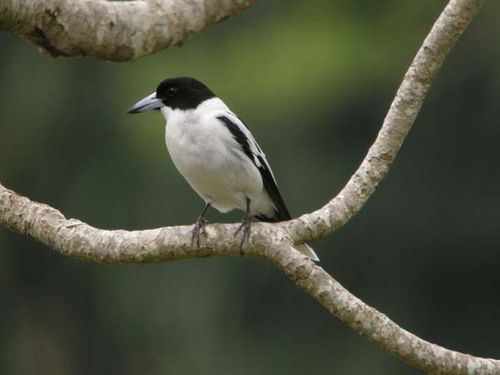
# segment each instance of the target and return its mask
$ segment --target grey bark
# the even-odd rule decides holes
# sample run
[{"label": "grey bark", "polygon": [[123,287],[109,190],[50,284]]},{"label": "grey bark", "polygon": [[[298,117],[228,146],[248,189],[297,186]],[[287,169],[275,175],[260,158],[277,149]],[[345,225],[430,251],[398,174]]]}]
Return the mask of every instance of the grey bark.
[{"label": "grey bark", "polygon": [[0,0],[0,29],[14,33],[28,40],[52,56],[90,56],[108,60],[119,61],[131,60],[157,52],[163,49],[182,44],[192,35],[256,2],[258,0],[140,0],[123,2],[98,0]]},{"label": "grey bark", "polygon": [[[269,261],[285,273],[289,279],[313,297],[331,313],[367,339],[386,351],[429,373],[436,374],[500,374],[500,361],[476,357],[450,350],[428,342],[404,330],[382,313],[364,303],[348,291],[320,267],[293,249],[292,244],[325,236],[349,221],[361,208],[388,171],[415,119],[433,80],[448,53],[482,5],[486,0],[451,0],[432,28],[406,74],[387,115],[378,136],[361,165],[341,192],[323,208],[286,223],[274,224],[257,223],[253,225],[250,241],[243,249],[244,254],[259,257]],[[0,185],[0,223],[18,233],[29,236],[57,250],[62,254],[84,260],[108,263],[140,263],[170,261],[193,257],[235,255],[240,253],[239,240],[232,236],[238,225],[228,224],[207,225],[207,235],[199,249],[190,243],[190,226],[168,227],[142,231],[104,230],[94,228],[78,220],[65,218],[60,212],[49,206],[34,202]]]},{"label": "grey bark", "polygon": [[433,26],[406,73],[386,116],[376,139],[359,167],[339,194],[323,207],[315,211],[283,224],[294,240],[313,240],[321,238],[340,228],[352,218],[362,207],[389,170],[415,120],[433,80],[450,51],[474,16],[486,0],[452,0],[445,8]]}]

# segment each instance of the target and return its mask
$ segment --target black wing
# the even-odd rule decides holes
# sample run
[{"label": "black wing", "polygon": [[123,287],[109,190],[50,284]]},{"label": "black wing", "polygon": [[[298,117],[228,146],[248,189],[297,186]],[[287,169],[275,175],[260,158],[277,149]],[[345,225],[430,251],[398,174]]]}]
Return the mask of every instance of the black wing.
[{"label": "black wing", "polygon": [[[262,221],[274,222],[285,221],[291,219],[289,212],[278,189],[275,179],[263,153],[253,137],[242,121],[234,115],[234,120],[224,115],[216,116],[227,128],[236,140],[241,146],[244,152],[259,170],[262,178],[264,187],[271,199],[274,205],[274,217],[269,217],[261,215],[255,216]],[[236,119],[239,123],[235,122]]]}]

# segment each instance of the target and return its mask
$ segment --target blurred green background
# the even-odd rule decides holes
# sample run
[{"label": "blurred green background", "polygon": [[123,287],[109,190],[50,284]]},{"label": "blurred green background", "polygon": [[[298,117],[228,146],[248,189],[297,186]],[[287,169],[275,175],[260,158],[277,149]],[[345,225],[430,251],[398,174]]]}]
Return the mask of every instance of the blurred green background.
[{"label": "blurred green background", "polygon": [[[446,1],[347,0],[303,2],[303,0],[262,2],[195,37],[181,48],[171,49],[132,63],[111,63],[85,58],[54,60],[39,54],[34,47],[8,34],[0,34],[0,181],[11,189],[60,209],[64,214],[103,228],[139,229],[193,223],[204,204],[174,169],[164,146],[164,120],[158,113],[126,117],[126,108],[151,92],[166,76],[189,75],[199,78],[217,93],[247,122],[270,160],[286,201],[294,216],[320,207],[339,191],[360,162],[374,138],[405,70]],[[9,375],[66,374],[419,374],[416,370],[366,342],[329,314],[270,265],[256,259],[235,257],[192,260],[167,264],[136,266],[89,264],[66,258],[31,240],[0,227],[0,373]],[[321,265],[351,291],[420,337],[455,350],[486,357],[500,357],[500,194],[500,137],[498,93],[500,89],[500,2],[490,1],[467,31],[446,62],[390,174],[357,217],[333,236],[313,244],[321,258]],[[210,221],[239,221],[242,213],[223,216],[211,211]]]}]

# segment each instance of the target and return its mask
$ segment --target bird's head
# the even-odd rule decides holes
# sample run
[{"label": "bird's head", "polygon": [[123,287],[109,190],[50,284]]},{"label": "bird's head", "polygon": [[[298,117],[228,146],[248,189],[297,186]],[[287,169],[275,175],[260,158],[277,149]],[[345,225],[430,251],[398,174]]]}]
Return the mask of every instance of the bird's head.
[{"label": "bird's head", "polygon": [[127,113],[138,113],[147,111],[164,109],[169,110],[174,110],[178,109],[183,110],[195,109],[201,102],[216,96],[211,90],[202,83],[194,78],[188,77],[179,77],[175,78],[170,78],[163,81],[159,84],[155,92],[147,96],[128,109]]}]

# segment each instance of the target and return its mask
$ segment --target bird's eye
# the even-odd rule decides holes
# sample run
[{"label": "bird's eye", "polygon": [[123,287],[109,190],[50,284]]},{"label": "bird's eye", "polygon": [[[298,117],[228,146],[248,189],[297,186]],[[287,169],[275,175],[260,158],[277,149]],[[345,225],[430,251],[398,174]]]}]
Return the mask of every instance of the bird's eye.
[{"label": "bird's eye", "polygon": [[169,87],[166,92],[167,96],[171,97],[175,96],[178,90],[178,88],[174,87]]}]

